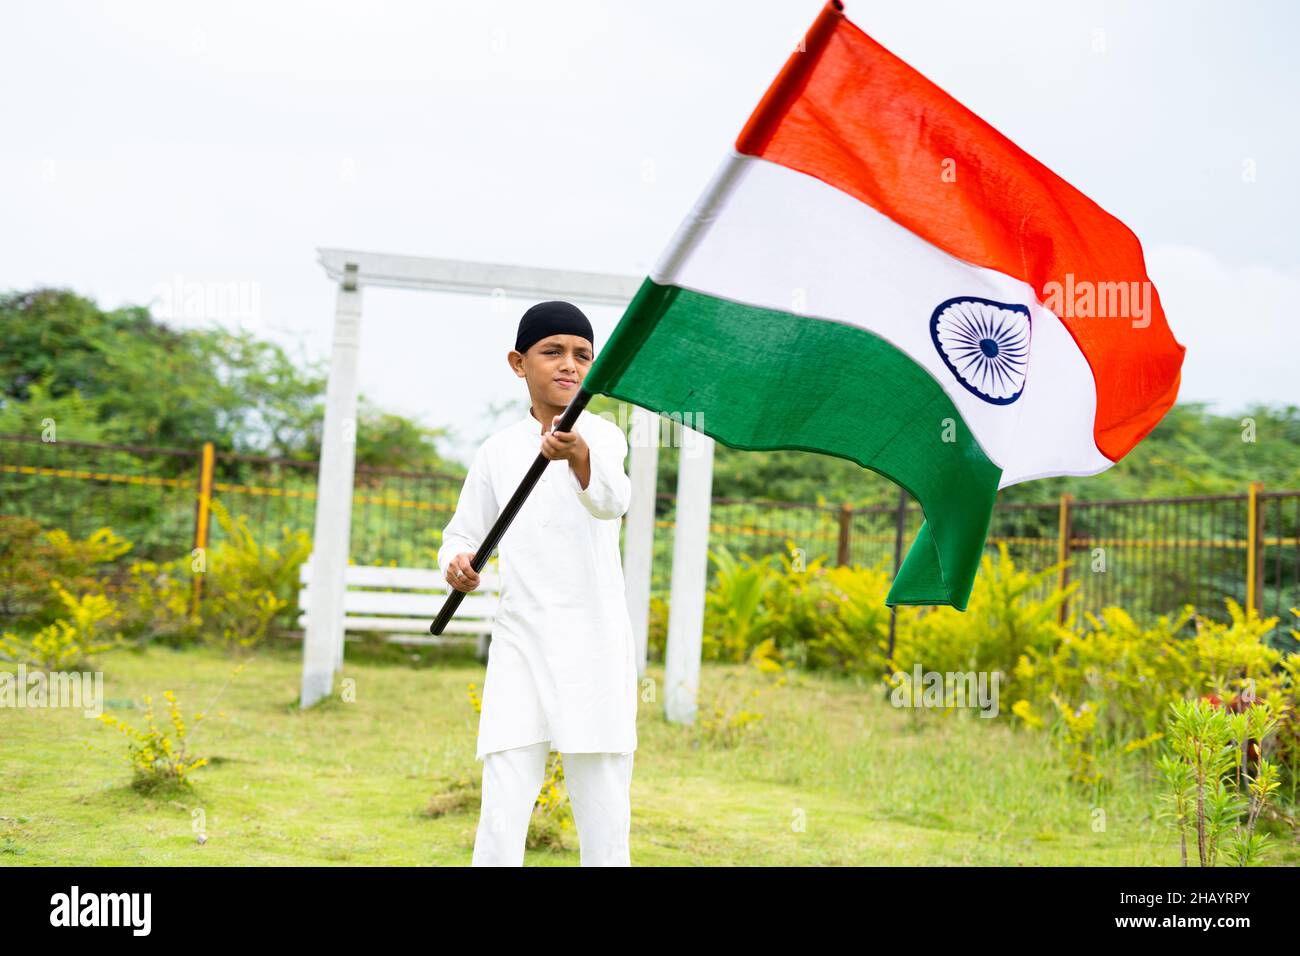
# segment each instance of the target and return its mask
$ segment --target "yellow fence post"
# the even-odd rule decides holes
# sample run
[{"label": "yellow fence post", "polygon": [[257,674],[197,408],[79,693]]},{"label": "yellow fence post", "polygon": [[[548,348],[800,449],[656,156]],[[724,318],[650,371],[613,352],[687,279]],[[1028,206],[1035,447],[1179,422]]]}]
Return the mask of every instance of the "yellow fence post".
[{"label": "yellow fence post", "polygon": [[[214,458],[214,447],[212,442],[205,442],[203,446],[198,492],[194,544],[195,550],[205,550],[207,546],[210,518],[210,507]],[[193,586],[191,614],[197,614],[202,590],[202,574],[195,574]],[[206,555],[204,555],[203,566],[206,572]]]},{"label": "yellow fence post", "polygon": [[[1068,583],[1069,577],[1068,572],[1069,568],[1071,528],[1070,504],[1073,496],[1067,492],[1061,494],[1059,504],[1059,518],[1057,563],[1061,565],[1058,576],[1058,590],[1064,590]],[[1068,600],[1062,602],[1058,610],[1058,623],[1064,624],[1068,613]]]},{"label": "yellow fence post", "polygon": [[1256,481],[1250,483],[1248,491],[1247,568],[1246,595],[1246,607],[1260,610],[1260,567],[1259,554],[1260,538],[1259,529],[1260,517],[1258,497],[1264,483]]}]

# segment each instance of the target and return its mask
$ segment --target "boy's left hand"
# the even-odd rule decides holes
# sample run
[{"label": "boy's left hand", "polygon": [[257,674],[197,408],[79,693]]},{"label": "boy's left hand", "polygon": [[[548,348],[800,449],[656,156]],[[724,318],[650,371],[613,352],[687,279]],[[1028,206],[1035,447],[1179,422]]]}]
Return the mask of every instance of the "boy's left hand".
[{"label": "boy's left hand", "polygon": [[554,460],[569,460],[573,466],[581,466],[589,457],[589,447],[581,435],[575,431],[563,432],[555,430],[562,416],[558,415],[553,418],[552,429],[542,436],[541,452],[546,458]]}]

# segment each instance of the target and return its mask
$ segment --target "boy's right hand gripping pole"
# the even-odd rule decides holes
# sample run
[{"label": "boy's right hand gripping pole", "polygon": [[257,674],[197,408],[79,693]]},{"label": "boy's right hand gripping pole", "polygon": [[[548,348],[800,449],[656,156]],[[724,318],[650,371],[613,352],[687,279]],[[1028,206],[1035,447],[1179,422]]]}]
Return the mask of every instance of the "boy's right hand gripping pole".
[{"label": "boy's right hand gripping pole", "polygon": [[[511,523],[551,460],[540,452],[523,479],[477,550],[470,565],[476,573],[480,573]],[[430,625],[429,632],[434,635],[441,635],[457,610],[466,593],[452,588],[436,619]],[[570,431],[579,415],[593,395],[580,387],[578,392],[567,407],[554,431]]]}]

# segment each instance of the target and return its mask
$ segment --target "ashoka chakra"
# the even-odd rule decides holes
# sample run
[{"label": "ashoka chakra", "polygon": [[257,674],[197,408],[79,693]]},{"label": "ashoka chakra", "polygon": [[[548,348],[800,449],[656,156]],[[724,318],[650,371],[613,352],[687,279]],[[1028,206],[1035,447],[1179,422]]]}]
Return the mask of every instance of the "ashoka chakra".
[{"label": "ashoka chakra", "polygon": [[936,348],[945,363],[966,389],[988,403],[1004,405],[1014,402],[1022,393],[1026,378],[1031,332],[1030,312],[1025,305],[1002,303],[975,297],[959,297],[946,300],[933,311],[931,322],[931,334]]}]

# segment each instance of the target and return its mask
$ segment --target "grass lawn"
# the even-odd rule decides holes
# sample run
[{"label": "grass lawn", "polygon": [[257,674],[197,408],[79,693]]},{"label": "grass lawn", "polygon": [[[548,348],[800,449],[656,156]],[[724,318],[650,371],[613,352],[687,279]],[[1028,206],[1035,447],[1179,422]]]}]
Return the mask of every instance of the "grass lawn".
[{"label": "grass lawn", "polygon": [[[476,797],[454,812],[431,815],[429,808],[457,777],[478,782],[482,766],[473,759],[477,721],[466,685],[482,687],[483,667],[469,655],[351,646],[334,698],[305,713],[297,708],[301,655],[296,646],[265,648],[227,685],[237,659],[209,649],[121,651],[103,655],[105,712],[143,727],[143,695],[152,694],[160,723],[167,720],[163,691],[174,690],[187,720],[199,709],[213,714],[192,732],[193,751],[213,761],[195,772],[194,791],[151,797],[133,791],[123,735],[74,709],[5,709],[0,716],[0,865],[469,865],[478,812]],[[642,697],[632,791],[632,861],[634,865],[1178,865],[1179,851],[1172,833],[1151,820],[1157,789],[1134,755],[1104,764],[1115,782],[1097,807],[1089,794],[1069,783],[1067,770],[1045,734],[1017,730],[969,711],[955,715],[894,708],[877,688],[850,679],[799,674],[780,687],[751,667],[704,665],[700,713],[717,698],[763,714],[734,747],[720,747],[696,729],[667,723],[662,716],[662,667],[652,664]],[[561,849],[528,851],[529,865],[578,865],[577,838],[570,828]],[[1300,864],[1300,847],[1284,836],[1268,859],[1275,864]]]}]

